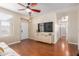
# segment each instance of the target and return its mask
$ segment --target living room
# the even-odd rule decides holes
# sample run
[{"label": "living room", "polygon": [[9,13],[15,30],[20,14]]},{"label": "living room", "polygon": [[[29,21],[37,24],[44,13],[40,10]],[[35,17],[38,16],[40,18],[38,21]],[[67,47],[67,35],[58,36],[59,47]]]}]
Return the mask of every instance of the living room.
[{"label": "living room", "polygon": [[[31,6],[32,3],[29,4],[29,3],[0,3],[0,28],[1,26],[0,33],[0,42],[3,42],[11,48],[15,53],[15,55],[26,56],[64,56],[68,55],[72,56],[77,55],[78,51],[78,40],[79,42],[78,37],[79,33],[78,32],[79,26],[77,26],[79,21],[79,4],[77,3],[65,3],[67,4],[63,3],[36,3],[32,5],[34,6]],[[31,10],[31,14],[28,10],[27,12],[27,9],[31,9]],[[40,11],[35,11],[34,9],[39,10]],[[2,44],[1,48],[3,46]],[[30,8],[34,8],[32,9]],[[62,50],[63,49],[65,50]],[[21,52],[22,51],[24,52]],[[58,52],[60,53],[57,53]]]}]

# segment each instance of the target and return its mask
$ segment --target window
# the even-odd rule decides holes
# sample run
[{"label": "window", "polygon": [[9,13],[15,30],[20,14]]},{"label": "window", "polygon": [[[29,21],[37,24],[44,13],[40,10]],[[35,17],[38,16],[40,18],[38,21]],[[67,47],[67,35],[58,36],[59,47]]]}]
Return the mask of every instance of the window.
[{"label": "window", "polygon": [[10,33],[10,22],[8,21],[0,21],[0,36],[6,35]]},{"label": "window", "polygon": [[11,23],[10,25],[11,21],[10,21],[12,17],[12,16],[7,14],[1,13],[0,14],[0,18],[1,16],[0,21],[0,36],[6,36],[10,34],[10,29]]}]

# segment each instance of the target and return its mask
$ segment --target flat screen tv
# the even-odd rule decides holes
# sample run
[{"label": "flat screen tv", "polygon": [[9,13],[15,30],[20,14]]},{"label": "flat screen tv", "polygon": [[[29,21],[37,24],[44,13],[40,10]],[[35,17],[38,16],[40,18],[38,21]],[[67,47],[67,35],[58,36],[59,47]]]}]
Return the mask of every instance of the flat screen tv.
[{"label": "flat screen tv", "polygon": [[39,23],[38,26],[38,32],[53,32],[53,22],[47,22],[43,23]]},{"label": "flat screen tv", "polygon": [[47,22],[45,23],[44,24],[44,32],[53,32],[53,22]]}]

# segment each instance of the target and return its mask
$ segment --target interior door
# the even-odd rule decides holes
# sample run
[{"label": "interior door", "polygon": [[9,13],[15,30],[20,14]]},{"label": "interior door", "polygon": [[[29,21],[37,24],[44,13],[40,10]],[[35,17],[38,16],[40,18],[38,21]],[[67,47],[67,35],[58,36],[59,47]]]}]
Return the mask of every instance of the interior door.
[{"label": "interior door", "polygon": [[28,22],[21,22],[21,40],[27,39],[28,37]]}]

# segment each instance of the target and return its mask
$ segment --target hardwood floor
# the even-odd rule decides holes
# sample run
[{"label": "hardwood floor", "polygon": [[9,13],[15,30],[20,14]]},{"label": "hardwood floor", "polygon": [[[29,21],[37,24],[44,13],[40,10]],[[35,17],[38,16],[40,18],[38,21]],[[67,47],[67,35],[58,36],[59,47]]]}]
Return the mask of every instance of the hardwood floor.
[{"label": "hardwood floor", "polygon": [[71,55],[72,56],[77,54],[77,46],[76,45],[68,44],[66,40],[64,39],[60,39],[55,45],[53,44],[48,44],[36,41],[28,39],[24,40],[20,43],[14,44],[10,46],[10,47],[16,51],[16,52],[22,56],[62,56]]}]

